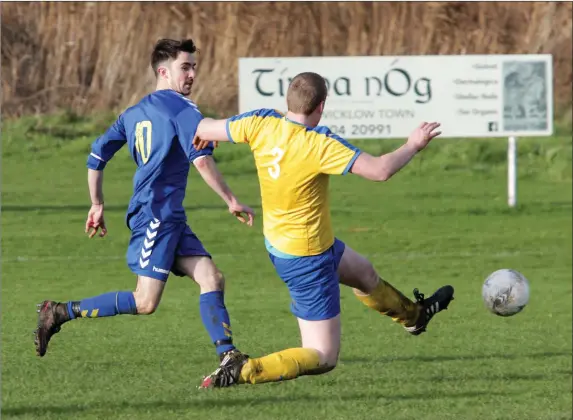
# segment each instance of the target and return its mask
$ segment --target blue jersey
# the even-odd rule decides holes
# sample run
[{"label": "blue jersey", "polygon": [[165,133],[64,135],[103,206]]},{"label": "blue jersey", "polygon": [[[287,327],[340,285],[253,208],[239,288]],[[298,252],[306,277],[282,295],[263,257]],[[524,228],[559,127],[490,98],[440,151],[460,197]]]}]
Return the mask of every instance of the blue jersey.
[{"label": "blue jersey", "polygon": [[185,221],[186,217],[183,205],[190,163],[199,157],[212,154],[212,147],[197,151],[192,144],[197,127],[203,116],[192,101],[172,90],[160,90],[146,96],[136,105],[123,112],[112,126],[100,137],[93,142],[86,166],[94,170],[102,170],[118,150],[126,143],[137,167],[133,180],[133,195],[128,206],[127,221],[133,215],[141,211],[145,212],[149,217],[164,221]]}]

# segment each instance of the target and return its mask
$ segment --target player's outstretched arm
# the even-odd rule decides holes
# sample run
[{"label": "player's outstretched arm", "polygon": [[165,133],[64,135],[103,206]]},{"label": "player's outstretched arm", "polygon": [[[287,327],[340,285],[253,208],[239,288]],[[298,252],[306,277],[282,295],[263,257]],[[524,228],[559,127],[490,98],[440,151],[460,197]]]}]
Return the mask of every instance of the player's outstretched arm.
[{"label": "player's outstretched arm", "polygon": [[427,146],[431,140],[442,133],[435,130],[441,125],[438,123],[426,123],[424,122],[412,132],[405,144],[400,147],[393,152],[376,157],[363,152],[358,157],[351,168],[349,172],[373,181],[386,181],[389,179],[409,162],[416,154]]},{"label": "player's outstretched arm", "polygon": [[224,200],[228,207],[230,212],[240,221],[252,227],[254,216],[254,211],[249,207],[240,203],[236,196],[233,193],[224,180],[222,175],[218,169],[216,164],[212,156],[201,156],[192,162],[206,183],[214,191]]},{"label": "player's outstretched arm", "polygon": [[201,150],[208,146],[211,141],[215,142],[216,147],[216,142],[223,141],[230,141],[229,135],[227,131],[227,119],[219,120],[208,118],[204,118],[199,124],[193,142],[194,147],[198,150]]},{"label": "player's outstretched arm", "polygon": [[198,126],[194,137],[193,144],[196,149],[200,150],[209,146],[211,142],[215,143],[215,148],[218,141],[225,141],[235,143],[249,143],[255,139],[260,131],[260,127],[265,116],[273,113],[276,114],[275,110],[262,109],[258,109],[233,116],[229,118],[216,120],[208,118],[202,119]]}]

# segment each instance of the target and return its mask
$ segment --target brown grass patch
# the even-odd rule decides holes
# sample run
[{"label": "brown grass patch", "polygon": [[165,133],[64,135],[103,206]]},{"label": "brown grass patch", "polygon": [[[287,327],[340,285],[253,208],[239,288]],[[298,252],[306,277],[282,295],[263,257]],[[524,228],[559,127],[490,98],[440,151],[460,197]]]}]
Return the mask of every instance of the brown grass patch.
[{"label": "brown grass patch", "polygon": [[100,109],[122,109],[153,89],[152,73],[148,63],[151,46],[160,37],[192,37],[201,49],[199,81],[194,98],[203,105],[226,115],[237,110],[237,58],[247,56],[375,55],[522,53],[550,53],[554,55],[555,106],[561,109],[570,107],[572,91],[572,3],[319,3],[244,2],[222,3],[124,3],[120,2],[48,3],[1,3],[2,21],[2,113],[6,115],[53,111],[59,108],[69,108],[79,113]]}]

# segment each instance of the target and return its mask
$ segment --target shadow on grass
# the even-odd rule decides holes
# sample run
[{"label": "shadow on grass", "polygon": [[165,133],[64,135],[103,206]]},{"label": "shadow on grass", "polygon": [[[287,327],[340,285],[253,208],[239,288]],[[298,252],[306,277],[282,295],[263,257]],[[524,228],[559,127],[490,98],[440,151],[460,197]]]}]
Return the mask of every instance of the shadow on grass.
[{"label": "shadow on grass", "polygon": [[[89,205],[81,205],[76,204],[72,205],[2,205],[1,210],[3,212],[34,212],[38,211],[49,212],[67,212],[88,211],[90,206]],[[189,212],[205,210],[225,210],[226,208],[224,204],[220,205],[210,205],[190,206],[186,206],[185,211]],[[107,205],[104,209],[108,212],[127,212],[127,205]],[[250,207],[256,210],[261,210],[261,205],[251,205]]]},{"label": "shadow on grass", "polygon": [[[514,208],[495,206],[479,208],[452,208],[405,210],[400,213],[415,216],[423,215],[432,216],[466,215],[473,216],[485,216],[515,214],[522,214],[527,215],[543,213],[570,213],[572,208],[572,201],[558,201],[554,202],[533,202],[521,204]],[[0,209],[4,212],[35,212],[39,211],[48,212],[66,212],[89,211],[89,204],[33,205],[4,204]],[[331,209],[332,215],[350,215],[358,213],[370,212],[374,213],[378,210],[374,208],[367,210],[363,207],[350,208],[341,206],[339,207],[335,204]],[[204,205],[186,206],[185,210],[189,212],[205,210],[216,210],[225,209],[225,204],[219,205]],[[109,212],[127,212],[127,205],[108,205],[105,209]],[[253,204],[249,206],[257,211],[262,209],[260,204]]]},{"label": "shadow on grass", "polygon": [[[450,207],[446,206],[429,208],[421,205],[421,201],[411,201],[419,207],[417,208],[405,208],[400,210],[400,214],[407,217],[426,216],[484,216],[527,215],[550,214],[570,214],[573,207],[572,201],[534,202],[522,203],[513,208],[496,204],[490,206],[486,204],[482,207]],[[379,209],[375,207],[367,208],[361,206],[353,208],[351,207],[342,207],[335,202],[331,211],[333,215],[353,215],[357,213],[366,213],[374,215],[380,215]]]},{"label": "shadow on grass", "polygon": [[373,358],[341,358],[341,363],[374,363],[411,362],[429,362],[468,361],[473,361],[497,359],[504,360],[531,359],[539,359],[555,357],[566,357],[571,358],[572,354],[571,352],[539,352],[541,353],[525,354],[501,354],[479,355],[474,354],[453,356],[452,355],[422,356],[405,356]]},{"label": "shadow on grass", "polygon": [[[224,407],[260,407],[269,406],[279,403],[316,403],[322,398],[332,400],[331,396],[310,395],[306,391],[286,396],[264,396],[233,398],[232,389],[228,389],[215,398],[203,398],[205,394],[198,398],[191,394],[188,400],[163,400],[140,402],[127,401],[114,403],[106,401],[97,402],[84,405],[65,405],[47,406],[31,405],[2,408],[2,414],[8,416],[21,416],[28,415],[39,416],[65,414],[75,414],[82,413],[87,414],[91,411],[105,411],[116,414],[123,410],[136,410],[146,412],[168,410],[186,410],[195,408],[214,409]],[[467,392],[460,392],[435,394],[421,393],[406,395],[389,395],[382,393],[369,393],[365,394],[361,392],[343,394],[336,397],[336,401],[371,401],[375,400],[378,402],[434,400],[441,400],[488,397],[495,396],[505,396],[518,395],[514,392],[496,392],[471,391]],[[220,392],[222,390],[202,391],[196,393]],[[266,384],[258,386],[267,386],[271,384]]]},{"label": "shadow on grass", "polygon": [[[555,380],[567,376],[571,377],[572,373],[570,372],[559,371],[555,372],[549,372],[541,374],[514,374],[510,373],[506,374],[502,373],[494,374],[469,375],[464,372],[463,377],[454,375],[452,376],[433,376],[422,379],[425,381],[435,383],[439,383],[454,382],[458,383],[461,381],[485,381],[532,381]],[[417,380],[422,380],[418,376]]]}]

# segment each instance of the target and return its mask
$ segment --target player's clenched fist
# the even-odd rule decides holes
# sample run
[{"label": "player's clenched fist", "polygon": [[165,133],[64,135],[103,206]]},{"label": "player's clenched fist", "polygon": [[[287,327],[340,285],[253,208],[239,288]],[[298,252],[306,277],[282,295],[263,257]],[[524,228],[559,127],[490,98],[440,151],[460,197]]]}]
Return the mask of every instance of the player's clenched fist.
[{"label": "player's clenched fist", "polygon": [[103,214],[104,210],[103,204],[93,204],[89,210],[85,228],[85,233],[88,233],[89,238],[93,238],[96,234],[99,228],[101,230],[98,236],[103,237],[107,234],[107,229],[105,225],[104,216]]},{"label": "player's clenched fist", "polygon": [[423,122],[420,126],[415,129],[410,135],[407,141],[408,144],[412,146],[415,150],[419,151],[425,148],[432,139],[440,135],[442,131],[434,131],[441,125],[435,122],[429,123]]}]

